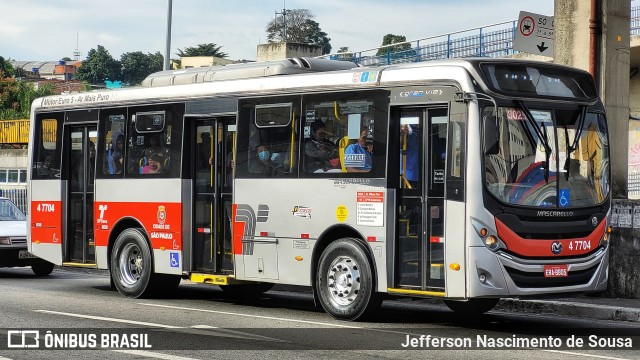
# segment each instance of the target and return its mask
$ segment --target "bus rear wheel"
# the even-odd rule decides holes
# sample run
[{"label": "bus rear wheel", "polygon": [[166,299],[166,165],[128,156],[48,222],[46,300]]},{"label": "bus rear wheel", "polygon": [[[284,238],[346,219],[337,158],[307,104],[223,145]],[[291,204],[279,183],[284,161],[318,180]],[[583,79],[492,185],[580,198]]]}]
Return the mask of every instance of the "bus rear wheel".
[{"label": "bus rear wheel", "polygon": [[318,264],[316,283],[317,291],[320,303],[326,312],[338,319],[353,320],[362,320],[368,317],[380,306],[381,298],[375,291],[372,267],[365,248],[357,239],[345,238],[333,242],[322,252]]},{"label": "bus rear wheel", "polygon": [[111,255],[110,266],[111,277],[116,288],[121,294],[135,298],[149,296],[154,290],[154,278],[151,254],[150,248],[143,230],[139,228],[133,228],[125,230],[119,234],[114,244]]},{"label": "bus rear wheel", "polygon": [[444,300],[445,305],[455,312],[460,314],[467,315],[479,315],[491,310],[497,305],[499,299],[495,298],[476,298],[465,301]]}]

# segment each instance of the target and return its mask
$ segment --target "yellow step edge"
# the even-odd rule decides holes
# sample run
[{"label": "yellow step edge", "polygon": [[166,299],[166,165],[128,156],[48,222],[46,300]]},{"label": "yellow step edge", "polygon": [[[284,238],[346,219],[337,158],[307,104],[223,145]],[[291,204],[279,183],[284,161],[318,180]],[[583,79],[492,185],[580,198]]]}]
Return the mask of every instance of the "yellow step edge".
[{"label": "yellow step edge", "polygon": [[387,291],[389,293],[403,294],[410,295],[431,296],[436,297],[445,297],[446,295],[444,291],[441,292],[431,291],[415,290],[411,289],[395,288],[388,288]]},{"label": "yellow step edge", "polygon": [[95,263],[87,263],[69,262],[63,262],[62,266],[79,267],[97,267],[97,264]]},{"label": "yellow step edge", "polygon": [[238,282],[233,275],[219,275],[200,273],[191,273],[189,276],[189,281],[196,283],[200,283],[218,285],[227,285],[232,284]]}]

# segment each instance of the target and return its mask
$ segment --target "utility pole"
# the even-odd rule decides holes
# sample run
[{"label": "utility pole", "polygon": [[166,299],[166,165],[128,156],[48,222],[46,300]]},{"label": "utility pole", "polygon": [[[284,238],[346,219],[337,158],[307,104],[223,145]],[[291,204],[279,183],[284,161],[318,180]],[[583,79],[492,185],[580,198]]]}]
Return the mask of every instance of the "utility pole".
[{"label": "utility pole", "polygon": [[278,15],[282,15],[283,19],[283,33],[282,38],[283,42],[287,42],[286,31],[287,24],[286,21],[286,14],[291,13],[291,10],[286,9],[286,0],[283,0],[283,7],[282,12],[278,13],[276,10],[275,15],[276,20]]},{"label": "utility pole", "polygon": [[170,58],[171,32],[172,10],[172,0],[168,0],[167,24],[166,37],[166,44],[163,70],[170,70]]}]

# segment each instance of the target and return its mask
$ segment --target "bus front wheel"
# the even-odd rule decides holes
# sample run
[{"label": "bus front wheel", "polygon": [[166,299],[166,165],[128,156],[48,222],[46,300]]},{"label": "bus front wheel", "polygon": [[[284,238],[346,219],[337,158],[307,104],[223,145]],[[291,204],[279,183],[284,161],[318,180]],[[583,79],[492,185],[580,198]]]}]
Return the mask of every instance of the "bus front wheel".
[{"label": "bus front wheel", "polygon": [[153,271],[151,255],[151,251],[145,235],[142,229],[138,228],[125,229],[121,234],[119,234],[114,244],[110,261],[110,267],[111,277],[116,288],[123,295],[137,298],[149,295],[153,289]]},{"label": "bus front wheel", "polygon": [[499,299],[495,298],[476,298],[465,301],[444,300],[445,305],[455,312],[460,314],[467,315],[479,315],[491,310],[497,305]]},{"label": "bus front wheel", "polygon": [[31,265],[32,270],[35,275],[40,277],[42,276],[46,276],[52,273],[52,272],[54,268],[54,264],[43,260],[38,262]]},{"label": "bus front wheel", "polygon": [[373,272],[365,247],[358,240],[346,238],[333,242],[322,252],[318,264],[316,283],[320,302],[325,311],[336,318],[350,320],[361,320],[372,314],[381,304],[381,296],[375,292]]}]

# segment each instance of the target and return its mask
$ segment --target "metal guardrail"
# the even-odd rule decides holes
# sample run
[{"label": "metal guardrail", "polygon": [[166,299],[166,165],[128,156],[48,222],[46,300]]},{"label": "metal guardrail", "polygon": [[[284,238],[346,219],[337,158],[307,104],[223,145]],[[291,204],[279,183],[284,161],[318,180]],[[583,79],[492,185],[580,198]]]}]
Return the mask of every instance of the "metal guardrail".
[{"label": "metal guardrail", "polygon": [[19,185],[17,186],[0,186],[0,196],[8,198],[24,213],[27,215],[28,211],[27,192],[26,185]]},{"label": "metal guardrail", "polygon": [[[385,65],[397,63],[412,62],[452,58],[475,57],[501,57],[519,53],[513,49],[513,43],[517,26],[517,20],[500,23],[411,41],[349,53],[339,53],[324,55],[323,57],[332,59],[352,61],[360,65],[367,66]],[[632,35],[640,35],[640,6],[631,6],[630,31]],[[408,44],[411,48],[401,51],[393,51],[398,45]],[[380,49],[386,49],[382,55],[378,54]]]}]

